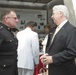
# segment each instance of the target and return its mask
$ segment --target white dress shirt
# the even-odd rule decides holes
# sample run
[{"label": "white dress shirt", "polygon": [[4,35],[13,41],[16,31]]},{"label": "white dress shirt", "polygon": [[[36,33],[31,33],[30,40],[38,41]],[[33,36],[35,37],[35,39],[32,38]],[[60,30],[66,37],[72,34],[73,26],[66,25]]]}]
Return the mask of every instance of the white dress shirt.
[{"label": "white dress shirt", "polygon": [[43,48],[43,52],[45,55],[45,51],[48,38],[48,36],[47,34],[42,42]]},{"label": "white dress shirt", "polygon": [[55,36],[64,25],[67,21],[66,19],[65,21],[64,21],[59,25],[57,27],[52,38],[51,43],[53,42]]}]

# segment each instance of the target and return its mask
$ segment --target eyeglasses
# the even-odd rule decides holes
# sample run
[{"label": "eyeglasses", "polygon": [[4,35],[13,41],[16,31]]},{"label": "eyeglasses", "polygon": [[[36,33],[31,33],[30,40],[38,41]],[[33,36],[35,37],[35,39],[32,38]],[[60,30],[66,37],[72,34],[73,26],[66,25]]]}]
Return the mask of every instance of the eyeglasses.
[{"label": "eyeglasses", "polygon": [[16,20],[18,20],[18,18],[16,17],[6,17],[8,18],[12,18]]}]

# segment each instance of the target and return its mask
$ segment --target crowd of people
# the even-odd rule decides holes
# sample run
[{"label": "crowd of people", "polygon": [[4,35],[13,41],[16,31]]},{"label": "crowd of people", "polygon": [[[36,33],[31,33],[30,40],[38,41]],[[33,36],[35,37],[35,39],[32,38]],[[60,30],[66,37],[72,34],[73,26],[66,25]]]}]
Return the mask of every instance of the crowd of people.
[{"label": "crowd of people", "polygon": [[0,75],[33,75],[34,73],[34,69],[39,63],[39,59],[40,59],[42,63],[44,66],[48,65],[48,75],[76,75],[76,68],[75,64],[76,52],[76,27],[75,27],[71,24],[70,23],[68,19],[69,19],[69,13],[67,7],[64,5],[54,5],[52,9],[52,15],[51,17],[56,25],[56,27],[52,28],[51,29],[51,25],[46,25],[45,24],[44,29],[46,33],[46,36],[44,40],[42,42],[44,54],[39,58],[39,43],[38,33],[34,31],[34,28],[36,23],[32,21],[27,22],[26,26],[24,30],[20,31],[17,28],[16,30],[17,26],[18,20],[16,12],[13,10],[7,9],[3,11],[2,11],[1,15],[0,30]]}]

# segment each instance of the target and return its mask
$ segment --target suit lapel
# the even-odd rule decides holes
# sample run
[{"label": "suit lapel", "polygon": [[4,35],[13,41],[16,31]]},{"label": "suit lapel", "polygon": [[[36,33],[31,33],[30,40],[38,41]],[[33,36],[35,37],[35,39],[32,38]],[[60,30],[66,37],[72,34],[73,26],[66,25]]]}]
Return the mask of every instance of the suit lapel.
[{"label": "suit lapel", "polygon": [[[57,37],[62,34],[62,33],[65,29],[65,28],[69,23],[70,22],[66,22],[65,24],[59,31],[55,36],[53,42],[51,44],[51,40],[55,31],[54,29],[54,31],[51,35],[50,40],[47,44],[48,46],[47,51],[48,49],[48,53],[50,49],[54,43]],[[48,38],[48,40],[49,40],[49,39]],[[48,43],[49,43],[49,44],[48,45]]]},{"label": "suit lapel", "polygon": [[51,44],[51,40],[55,31],[55,28],[53,31],[49,33],[47,44],[46,48],[46,52],[47,54],[49,47],[50,49]]},{"label": "suit lapel", "polygon": [[62,34],[62,33],[65,29],[65,28],[69,23],[70,22],[66,22],[64,25],[55,36],[52,44],[53,44],[55,40],[58,36]]},{"label": "suit lapel", "polygon": [[64,30],[64,28],[63,26],[55,36],[52,44],[53,44],[56,39],[59,35],[61,35]]}]

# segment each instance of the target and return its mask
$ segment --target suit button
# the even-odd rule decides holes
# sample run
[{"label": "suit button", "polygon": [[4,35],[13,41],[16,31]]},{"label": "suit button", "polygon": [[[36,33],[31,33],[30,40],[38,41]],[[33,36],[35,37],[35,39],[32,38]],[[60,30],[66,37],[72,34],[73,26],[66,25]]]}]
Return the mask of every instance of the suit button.
[{"label": "suit button", "polygon": [[3,66],[6,67],[5,63]]},{"label": "suit button", "polygon": [[12,40],[9,41],[12,42]]},{"label": "suit button", "polygon": [[4,27],[2,26],[0,28],[1,29]]},{"label": "suit button", "polygon": [[17,44],[16,42],[15,44]]}]

